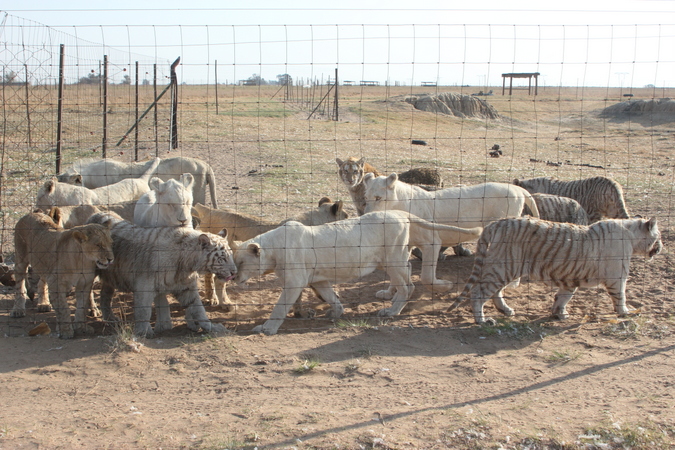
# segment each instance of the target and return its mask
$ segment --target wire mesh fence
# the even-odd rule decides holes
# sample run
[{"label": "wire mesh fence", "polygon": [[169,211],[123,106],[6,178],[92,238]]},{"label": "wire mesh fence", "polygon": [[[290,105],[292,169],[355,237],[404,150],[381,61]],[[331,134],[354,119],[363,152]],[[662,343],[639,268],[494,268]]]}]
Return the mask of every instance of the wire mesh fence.
[{"label": "wire mesh fence", "polygon": [[[252,216],[267,227],[316,209],[322,197],[341,201],[351,217],[358,215],[335,159],[363,158],[382,175],[423,167],[440,173],[444,187],[550,176],[568,181],[600,176],[614,178],[622,187],[630,213],[658,219],[666,250],[648,265],[635,257],[628,282],[629,305],[655,318],[670,314],[673,273],[669,248],[673,198],[672,126],[675,112],[671,102],[673,61],[665,50],[673,45],[673,26],[507,26],[473,25],[141,26],[52,28],[6,14],[2,26],[2,124],[0,206],[0,251],[9,270],[15,262],[14,227],[18,220],[35,209],[39,189],[57,173],[84,159],[146,164],[153,158],[194,158],[206,162],[214,174],[215,198],[203,197],[209,205]],[[389,281],[383,270],[355,280],[336,280],[344,310],[341,324],[362,320],[395,320],[402,324],[457,325],[474,320],[470,312],[444,314],[469,277],[475,258],[455,255],[449,248],[437,268],[438,277],[454,283],[450,293],[432,293],[419,282],[423,263],[412,258],[412,276],[417,288],[402,313],[392,318],[377,317],[377,312],[391,303],[375,296]],[[247,331],[269,315],[283,288],[275,274],[251,279],[248,289],[228,284],[232,306],[206,306],[211,321]],[[12,318],[14,288],[6,286],[0,302],[0,326],[6,335],[20,335],[43,321],[55,328],[55,315],[28,302],[25,318]],[[505,293],[520,318],[545,317],[552,306],[554,291],[538,283],[526,283]],[[571,321],[615,318],[609,296],[582,289],[571,303]],[[326,316],[328,306],[309,289],[303,291],[306,305],[283,326],[301,329],[334,326],[336,321]],[[118,316],[133,318],[133,296],[118,294],[113,299]],[[170,312],[177,325],[185,326],[185,311],[172,299]],[[535,90],[529,78],[511,77],[512,89],[503,89],[507,74],[538,74]],[[92,316],[86,320],[100,332],[111,325]],[[203,285],[199,285],[202,299],[208,298]]]}]

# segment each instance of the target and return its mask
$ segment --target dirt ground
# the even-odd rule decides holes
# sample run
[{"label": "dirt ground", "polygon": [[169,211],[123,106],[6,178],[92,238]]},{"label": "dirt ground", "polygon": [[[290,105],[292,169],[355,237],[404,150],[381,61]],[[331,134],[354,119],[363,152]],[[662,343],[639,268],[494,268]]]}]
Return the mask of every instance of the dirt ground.
[{"label": "dirt ground", "polygon": [[[249,448],[670,448],[675,444],[675,403],[673,382],[675,338],[670,305],[663,305],[662,286],[673,281],[659,258],[654,262],[635,261],[628,292],[629,305],[646,313],[618,321],[612,313],[610,298],[599,290],[581,291],[571,304],[572,318],[564,323],[547,318],[553,293],[539,286],[524,286],[512,291],[509,302],[519,315],[515,320],[502,321],[495,327],[475,327],[469,309],[444,314],[442,301],[432,301],[420,285],[402,316],[381,322],[369,314],[383,305],[368,301],[385,281],[377,273],[351,284],[337,287],[347,312],[338,323],[324,318],[325,306],[307,292],[302,306],[316,310],[315,319],[288,318],[277,336],[250,334],[251,327],[265,318],[279,293],[273,276],[250,289],[230,288],[232,300],[240,305],[235,314],[207,306],[211,320],[225,324],[233,333],[215,336],[191,333],[181,322],[182,310],[174,309],[177,328],[154,339],[133,339],[120,329],[98,323],[96,336],[64,341],[52,336],[26,337],[26,332],[42,319],[54,326],[50,315],[10,322],[9,334],[16,337],[0,339],[0,378],[3,385],[0,448],[220,449]],[[439,277],[466,279],[473,257],[450,256],[440,263]]]},{"label": "dirt ground", "polygon": [[[43,321],[55,330],[54,313],[37,313],[30,303],[27,318],[10,320],[12,289],[0,286],[0,382],[4,390],[0,402],[0,449],[240,449],[269,448],[366,449],[528,449],[675,448],[674,332],[672,236],[668,214],[662,223],[664,251],[650,262],[637,258],[632,263],[627,295],[635,315],[617,320],[607,293],[598,289],[581,290],[570,303],[570,319],[561,323],[547,316],[555,293],[544,286],[526,283],[507,292],[507,299],[518,315],[506,321],[488,304],[485,313],[499,319],[497,326],[475,326],[469,309],[444,312],[471,272],[473,257],[448,256],[438,264],[438,277],[455,282],[452,294],[433,298],[419,283],[420,261],[412,261],[417,290],[400,316],[380,321],[374,313],[388,304],[375,300],[374,293],[387,283],[382,272],[335,287],[345,307],[345,316],[336,321],[325,318],[326,306],[307,290],[301,301],[307,317],[288,317],[276,336],[253,335],[251,329],[265,320],[278,297],[281,285],[273,274],[249,283],[249,287],[227,286],[237,310],[227,313],[217,306],[206,306],[211,321],[224,324],[230,332],[218,335],[191,333],[184,324],[184,312],[172,304],[175,329],[152,339],[135,338],[128,333],[133,319],[129,293],[116,296],[115,311],[126,320],[115,326],[90,318],[96,334],[63,341],[52,335],[28,336],[28,332]],[[260,163],[242,158],[244,144],[238,144],[237,176],[219,184],[219,200],[225,207],[256,183],[246,174]],[[656,203],[645,201],[650,191],[639,186],[626,192],[633,213],[671,212],[668,196]],[[232,173],[231,160],[192,150],[188,154],[207,159],[218,172]],[[663,170],[670,174],[674,167],[667,161]],[[531,154],[514,163],[525,165]]]}]

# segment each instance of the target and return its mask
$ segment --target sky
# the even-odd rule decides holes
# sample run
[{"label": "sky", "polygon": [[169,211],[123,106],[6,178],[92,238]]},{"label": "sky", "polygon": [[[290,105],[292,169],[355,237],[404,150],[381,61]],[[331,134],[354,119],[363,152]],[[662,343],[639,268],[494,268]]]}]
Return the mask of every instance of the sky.
[{"label": "sky", "polygon": [[[344,0],[325,7],[314,1],[257,1],[253,7],[240,2],[207,0],[189,3],[184,1],[79,1],[25,0],[15,3],[17,9],[8,9],[0,39],[12,45],[0,59],[20,69],[28,62],[58,57],[58,43],[65,44],[69,79],[75,79],[97,70],[103,53],[111,63],[110,78],[114,83],[133,72],[135,60],[141,65],[139,79],[148,77],[153,63],[158,63],[160,76],[168,76],[168,65],[180,55],[179,80],[188,83],[214,83],[233,82],[257,74],[268,80],[275,80],[277,75],[287,73],[297,80],[332,78],[338,68],[340,80],[370,80],[404,85],[436,82],[441,85],[501,86],[504,72],[541,72],[540,84],[552,86],[675,86],[675,1],[594,1],[538,2],[514,0],[510,2],[486,0],[477,5],[456,1]],[[44,74],[32,74],[33,78],[51,77],[43,61]],[[51,27],[47,32],[35,26],[35,22]]]}]

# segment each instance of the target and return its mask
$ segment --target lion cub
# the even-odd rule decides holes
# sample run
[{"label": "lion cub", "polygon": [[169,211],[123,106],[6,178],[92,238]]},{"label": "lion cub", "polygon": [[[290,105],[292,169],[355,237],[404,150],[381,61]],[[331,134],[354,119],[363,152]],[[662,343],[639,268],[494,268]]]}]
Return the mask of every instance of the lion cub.
[{"label": "lion cub", "polygon": [[[11,312],[12,317],[18,318],[26,315],[25,305],[27,297],[26,287],[24,282],[29,264],[49,287],[49,299],[55,310],[60,338],[73,338],[75,330],[85,329],[85,310],[96,274],[95,269],[107,269],[113,261],[112,239],[109,228],[102,225],[94,224],[79,226],[66,230],[58,226],[51,216],[40,212],[35,212],[25,216],[18,221],[14,229],[16,291],[14,307]],[[76,296],[75,327],[73,327],[70,310],[66,297],[72,285],[76,287]],[[58,209],[51,213],[58,218]]]}]

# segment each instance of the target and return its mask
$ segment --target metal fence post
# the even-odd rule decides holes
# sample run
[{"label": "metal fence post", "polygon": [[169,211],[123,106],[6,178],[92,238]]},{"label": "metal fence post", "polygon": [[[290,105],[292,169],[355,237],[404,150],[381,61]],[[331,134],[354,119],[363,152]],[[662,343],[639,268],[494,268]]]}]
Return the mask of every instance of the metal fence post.
[{"label": "metal fence post", "polygon": [[64,76],[64,62],[65,48],[64,44],[60,44],[59,73],[58,91],[57,114],[57,136],[56,149],[55,164],[56,174],[60,173],[61,169],[62,147],[62,130],[63,108],[63,98]]},{"label": "metal fence post", "polygon": [[106,158],[107,142],[107,108],[108,94],[107,90],[108,70],[108,64],[107,55],[104,55],[103,66],[103,77],[102,81],[103,93],[103,126],[102,149],[102,158]]}]

